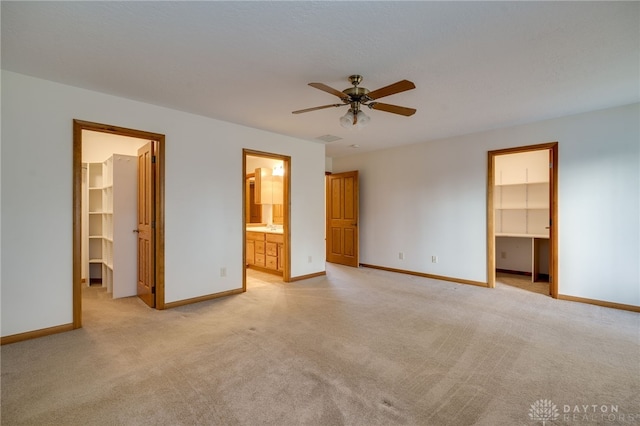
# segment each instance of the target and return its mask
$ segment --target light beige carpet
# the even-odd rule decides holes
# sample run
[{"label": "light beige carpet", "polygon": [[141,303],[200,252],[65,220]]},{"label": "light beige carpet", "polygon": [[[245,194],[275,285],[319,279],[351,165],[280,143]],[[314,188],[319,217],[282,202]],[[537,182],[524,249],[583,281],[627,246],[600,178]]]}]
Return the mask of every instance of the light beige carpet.
[{"label": "light beige carpet", "polygon": [[[494,290],[363,268],[356,269],[327,264],[327,276],[286,284],[252,272],[247,293],[165,311],[154,311],[135,298],[111,300],[96,288],[88,288],[83,299],[84,329],[1,347],[1,422],[7,425],[474,425],[639,424],[640,420],[640,314],[559,300],[501,284]],[[599,415],[606,406],[608,419]]]}]

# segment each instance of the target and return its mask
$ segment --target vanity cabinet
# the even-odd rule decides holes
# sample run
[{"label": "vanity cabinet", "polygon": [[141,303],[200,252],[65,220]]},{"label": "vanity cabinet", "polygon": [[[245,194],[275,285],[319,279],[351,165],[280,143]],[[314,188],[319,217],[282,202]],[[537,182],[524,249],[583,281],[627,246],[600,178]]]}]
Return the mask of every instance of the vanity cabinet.
[{"label": "vanity cabinet", "polygon": [[248,238],[247,237],[246,244],[246,261],[247,265],[251,265],[255,263],[255,241]]},{"label": "vanity cabinet", "polygon": [[255,256],[254,263],[255,265],[264,267],[265,265],[265,244],[264,240],[261,241],[257,240],[255,242]]},{"label": "vanity cabinet", "polygon": [[264,250],[265,234],[260,232],[246,232],[246,261],[248,265],[260,266],[264,266],[265,264]]},{"label": "vanity cabinet", "polygon": [[281,274],[284,269],[284,261],[283,252],[284,238],[282,234],[269,233],[250,231],[246,231],[246,261],[248,266],[268,272]]},{"label": "vanity cabinet", "polygon": [[279,234],[266,234],[266,252],[267,256],[266,261],[266,268],[278,271],[283,271],[283,262],[282,249],[284,241],[283,235]]},{"label": "vanity cabinet", "polygon": [[284,272],[284,261],[285,257],[284,256],[284,244],[278,244],[278,271],[282,273]]},{"label": "vanity cabinet", "polygon": [[266,242],[266,268],[277,270],[277,259],[278,261],[277,254],[277,244],[272,242]]}]

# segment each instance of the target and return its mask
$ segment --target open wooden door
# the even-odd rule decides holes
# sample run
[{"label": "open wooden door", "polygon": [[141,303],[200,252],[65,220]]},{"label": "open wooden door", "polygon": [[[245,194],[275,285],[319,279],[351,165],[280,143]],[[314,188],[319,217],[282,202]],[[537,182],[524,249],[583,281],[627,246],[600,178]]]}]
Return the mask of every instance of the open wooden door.
[{"label": "open wooden door", "polygon": [[328,262],[336,263],[354,267],[359,267],[359,234],[358,230],[359,208],[359,198],[358,171],[327,175],[326,188],[326,257]]},{"label": "open wooden door", "polygon": [[138,150],[138,222],[136,231],[138,235],[138,260],[137,294],[149,307],[155,307],[155,235],[154,229],[155,221],[155,191],[154,184],[155,180],[154,171],[155,160],[154,142],[150,141]]}]

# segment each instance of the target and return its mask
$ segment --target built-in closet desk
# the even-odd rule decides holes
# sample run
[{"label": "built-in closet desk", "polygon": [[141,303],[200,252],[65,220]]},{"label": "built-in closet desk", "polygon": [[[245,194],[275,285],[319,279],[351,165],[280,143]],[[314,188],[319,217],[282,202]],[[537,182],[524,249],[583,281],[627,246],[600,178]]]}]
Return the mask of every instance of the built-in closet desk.
[{"label": "built-in closet desk", "polygon": [[516,238],[529,239],[531,243],[531,272],[532,282],[536,282],[540,280],[541,252],[541,247],[543,243],[549,241],[549,235],[518,234],[500,233],[495,234],[496,239],[501,238]]}]

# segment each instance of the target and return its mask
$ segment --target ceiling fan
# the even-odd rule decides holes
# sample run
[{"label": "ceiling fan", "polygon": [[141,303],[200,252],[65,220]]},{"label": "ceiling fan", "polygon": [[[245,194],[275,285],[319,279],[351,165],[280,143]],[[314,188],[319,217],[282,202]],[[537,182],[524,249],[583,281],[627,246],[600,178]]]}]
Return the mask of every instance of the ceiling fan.
[{"label": "ceiling fan", "polygon": [[348,111],[340,120],[342,126],[347,128],[354,127],[360,127],[366,124],[370,119],[360,108],[366,106],[372,109],[393,113],[406,116],[412,116],[417,109],[382,103],[374,101],[377,99],[416,88],[415,84],[407,80],[402,80],[376,90],[370,91],[367,89],[359,86],[363,79],[362,75],[350,75],[349,80],[353,86],[342,91],[337,90],[322,83],[309,83],[310,86],[336,96],[343,102],[341,103],[331,104],[294,111],[291,113],[298,114],[333,107],[350,106]]}]

